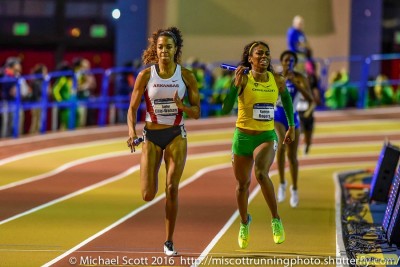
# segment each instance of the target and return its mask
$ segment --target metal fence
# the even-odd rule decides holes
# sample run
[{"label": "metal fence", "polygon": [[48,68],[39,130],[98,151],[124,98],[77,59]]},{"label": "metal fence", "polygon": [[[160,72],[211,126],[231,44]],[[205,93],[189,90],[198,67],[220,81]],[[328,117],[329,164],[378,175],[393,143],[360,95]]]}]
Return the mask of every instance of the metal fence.
[{"label": "metal fence", "polygon": [[[56,130],[57,120],[57,113],[59,109],[67,109],[71,112],[68,121],[68,129],[76,129],[76,113],[79,107],[83,107],[97,110],[96,122],[98,126],[104,126],[114,122],[110,113],[115,113],[115,110],[127,110],[129,105],[130,100],[128,96],[115,94],[113,88],[115,86],[112,82],[116,75],[121,75],[127,73],[135,74],[139,71],[131,68],[119,67],[105,69],[92,69],[86,73],[99,77],[100,83],[98,92],[87,99],[77,99],[77,74],[72,71],[52,72],[45,76],[40,74],[34,75],[27,75],[16,78],[4,77],[0,78],[0,90],[3,84],[9,83],[13,83],[16,88],[15,98],[11,100],[1,100],[0,107],[2,137],[10,135],[16,138],[21,134],[20,129],[21,115],[24,111],[38,109],[41,111],[39,124],[40,133]],[[371,74],[371,64],[389,60],[400,60],[400,54],[378,54],[365,57],[360,56],[342,57],[335,57],[323,59],[317,58],[316,61],[319,66],[319,72],[322,90],[326,90],[330,86],[329,81],[329,76],[332,72],[332,66],[335,64],[341,64],[344,66],[356,62],[358,67],[350,71],[360,72],[360,79],[356,81],[350,81],[350,85],[356,87],[358,92],[357,107],[361,109],[366,107],[366,99],[369,86],[373,86],[375,83],[369,80],[369,76],[378,74]],[[49,93],[49,89],[57,78],[66,77],[72,81],[70,96],[68,100],[58,102],[53,99]],[[41,100],[38,102],[30,102],[23,99],[21,92],[21,84],[36,79],[43,80],[42,87]],[[202,110],[220,109],[220,105],[216,105],[211,103],[202,102]],[[392,85],[396,85],[400,84],[400,72],[397,77],[388,81]],[[206,95],[212,95],[213,92],[211,88],[205,88],[201,92]],[[208,112],[202,112],[202,117],[208,116]]]}]

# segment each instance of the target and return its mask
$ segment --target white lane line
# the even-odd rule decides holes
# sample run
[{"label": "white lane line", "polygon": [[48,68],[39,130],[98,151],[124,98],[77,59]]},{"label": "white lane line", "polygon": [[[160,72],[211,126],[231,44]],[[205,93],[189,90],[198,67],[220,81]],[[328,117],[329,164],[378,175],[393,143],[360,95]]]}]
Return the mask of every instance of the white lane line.
[{"label": "white lane line", "polygon": [[[6,139],[0,140],[0,147],[5,146],[17,145],[22,144],[34,142],[43,141],[53,140],[77,136],[82,136],[102,134],[108,133],[125,132],[127,133],[127,129],[126,125],[115,125],[117,126],[97,127],[81,129],[77,129],[72,131],[58,132],[50,132],[43,135],[29,136],[23,136],[17,139]],[[219,125],[229,123],[233,123],[237,120],[233,115],[232,117],[228,117],[212,118],[197,120],[186,120],[184,125]],[[145,123],[141,122],[137,124],[138,129],[142,129]],[[234,124],[233,125],[229,127],[234,127]]]},{"label": "white lane line", "polygon": [[115,138],[113,139],[108,139],[104,140],[87,142],[83,143],[75,144],[65,145],[54,147],[37,150],[30,152],[23,153],[13,156],[6,158],[0,160],[0,166],[19,160],[21,160],[30,157],[38,156],[55,152],[75,149],[88,148],[96,146],[99,146],[111,144],[117,142],[122,141],[122,139],[120,138]]},{"label": "white lane line", "polygon": [[392,115],[400,112],[400,108],[396,106],[392,107],[383,108],[363,109],[355,109],[335,110],[321,111],[317,111],[313,114],[317,117],[347,117],[353,115],[369,115],[384,114],[388,114]]},{"label": "white lane line", "polygon": [[99,160],[115,157],[123,156],[127,156],[127,152],[112,152],[110,153],[103,154],[101,155],[97,155],[89,157],[83,158],[73,161],[67,163],[62,165],[55,169],[48,172],[44,173],[24,179],[0,186],[0,191],[32,182],[47,178],[67,170],[68,169],[74,167],[78,165],[87,163]]},{"label": "white lane line", "polygon": [[[83,148],[87,148],[96,146],[112,144],[113,143],[122,141],[122,138],[113,138],[115,139],[110,139],[69,145],[53,147],[20,154],[0,160],[0,166],[10,163],[14,161],[21,160],[30,157],[39,156],[45,154],[61,151]],[[384,138],[381,133],[371,132],[372,133],[363,132],[361,133],[335,134],[335,137],[364,136],[381,136],[383,141],[351,142],[357,145],[377,144],[380,142],[385,142]],[[206,141],[190,141],[190,147],[196,147],[205,145],[222,144],[231,144],[231,139],[220,139],[222,140]],[[331,138],[333,134],[319,134],[314,137],[314,140],[318,140],[327,137]],[[312,145],[315,147],[336,147],[336,144],[319,144],[317,143]],[[384,134],[398,134],[398,131],[388,131]],[[391,141],[399,142],[399,139],[389,140]],[[340,142],[345,145],[347,142]]]},{"label": "white lane line", "polygon": [[92,134],[97,134],[119,132],[127,129],[124,126],[124,130],[121,126],[111,126],[106,128],[100,128],[80,129],[73,131],[47,133],[43,135],[29,136],[23,136],[17,139],[8,139],[0,141],[0,147],[5,146],[17,145],[22,144],[35,142],[52,140],[78,136],[86,136]]},{"label": "white lane line", "polygon": [[115,176],[111,177],[107,179],[79,190],[59,198],[53,200],[44,204],[43,204],[31,209],[8,218],[4,220],[0,221],[0,225],[1,225],[14,220],[35,212],[56,204],[84,193],[102,186],[116,181],[127,176],[128,175],[140,169],[140,165],[135,165],[127,170]]},{"label": "white lane line", "polygon": [[[163,193],[157,197],[152,201],[145,204],[138,208],[133,211],[107,227],[83,241],[77,245],[56,258],[45,264],[41,266],[44,267],[50,266],[55,263],[59,261],[68,255],[82,247],[95,239],[100,236],[114,228],[140,212],[152,206],[161,200],[165,198],[165,193]],[[228,163],[220,164],[215,166],[207,167],[199,170],[195,174],[184,181],[180,184],[179,189],[181,189],[193,182],[208,172],[227,168],[232,166],[230,162]]]},{"label": "white lane line", "polygon": [[[79,129],[73,131],[57,132],[49,132],[44,135],[28,136],[24,136],[17,139],[7,139],[0,141],[0,147],[11,145],[15,145],[40,141],[52,140],[67,137],[88,135],[93,134],[106,133],[121,132],[126,131],[126,125],[117,125],[115,126],[111,126],[91,128]],[[399,113],[400,109],[397,107],[391,107],[387,108],[355,110],[347,109],[344,111],[317,111],[314,113],[316,118],[321,117],[343,117],[345,118],[350,115],[361,115],[392,114]],[[225,117],[209,118],[198,120],[185,120],[185,125],[218,125],[222,123],[234,123],[236,120],[236,116],[223,116]],[[139,123],[137,127],[143,127],[143,123]],[[320,124],[324,122],[316,122]],[[340,123],[345,123],[341,121]]]},{"label": "white lane line", "polygon": [[[97,188],[116,181],[126,177],[127,176],[140,169],[140,165],[136,165],[119,174],[106,179],[102,181],[83,188],[79,190],[46,203],[21,213],[15,215],[4,220],[0,221],[0,225],[1,225],[14,220],[35,212],[48,207],[69,199]],[[208,158],[214,156],[218,156],[229,155],[230,151],[219,151],[215,152],[210,152],[192,155],[187,157],[187,160],[190,160],[204,158]]]},{"label": "white lane line", "polygon": [[[199,267],[204,259],[208,259],[207,256],[212,249],[232,225],[235,221],[239,215],[238,209],[236,210],[231,217],[205,249],[195,261],[192,267]],[[325,163],[309,165],[310,166],[302,166],[301,169],[319,169],[324,168],[339,167],[359,165],[369,165],[374,162],[366,161],[364,162],[352,162],[339,164],[337,163],[331,163],[325,164]],[[252,192],[249,198],[249,205],[251,202],[258,193],[260,189],[258,185]],[[274,175],[278,172],[275,170],[270,172],[270,176]],[[336,227],[336,237],[338,232],[338,230]],[[334,194],[337,194],[336,190]],[[337,223],[337,217],[336,220]]]},{"label": "white lane line", "polygon": [[[78,165],[87,163],[108,158],[124,156],[129,156],[128,152],[121,152],[113,152],[105,154],[88,157],[80,159],[64,164],[57,168],[48,172],[35,176],[27,178],[22,179],[11,183],[0,186],[0,191],[32,182],[47,178],[67,170],[74,167]],[[306,155],[299,155],[299,160],[312,160],[316,159],[320,160],[336,158],[342,158],[344,153],[326,153],[326,152],[322,154]],[[227,144],[231,144],[231,140],[222,140],[220,141],[200,142],[191,144],[191,147],[199,147],[208,145]],[[315,144],[312,148],[316,149],[320,148],[339,147],[338,144],[327,145],[319,144]],[[345,157],[354,158],[360,158],[360,152],[353,152],[351,153],[346,153]],[[361,154],[362,157],[373,156],[377,156],[377,152],[365,152]],[[360,146],[366,146],[370,145],[377,144],[377,142],[366,142],[364,143],[360,143]],[[226,151],[222,153],[230,153],[230,151]],[[217,154],[221,153],[221,151],[216,151]],[[212,156],[214,152],[209,152]]]},{"label": "white lane line", "polygon": [[[8,157],[0,160],[0,166],[19,160],[21,160],[30,157],[38,156],[42,155],[61,151],[65,151],[74,149],[87,148],[98,146],[102,146],[120,142],[122,147],[125,143],[125,138],[111,138],[109,139],[105,139],[103,140],[86,142],[52,147],[19,154],[14,156]],[[233,130],[229,129],[226,130],[216,129],[213,130],[211,129],[206,131],[208,135],[214,133],[218,134],[229,133]],[[207,141],[190,141],[191,146],[200,146],[207,143]],[[219,144],[224,143],[228,143],[228,138],[227,140],[215,141],[209,141],[210,144],[218,143]],[[191,131],[189,137],[189,141],[190,140],[190,135],[198,136],[196,135],[204,135],[197,132],[202,132],[202,130],[199,131]],[[231,141],[230,137],[229,141]]]},{"label": "white lane line", "polygon": [[[239,215],[239,211],[237,209],[232,215],[227,222],[221,229],[200,255],[194,262],[195,262],[193,266],[197,267],[198,266],[199,266],[206,256],[227,231],[233,224]],[[255,197],[259,192],[261,188],[258,184],[253,190],[249,196],[248,203],[250,204]],[[269,172],[270,177],[271,176],[277,174],[276,170]]]}]

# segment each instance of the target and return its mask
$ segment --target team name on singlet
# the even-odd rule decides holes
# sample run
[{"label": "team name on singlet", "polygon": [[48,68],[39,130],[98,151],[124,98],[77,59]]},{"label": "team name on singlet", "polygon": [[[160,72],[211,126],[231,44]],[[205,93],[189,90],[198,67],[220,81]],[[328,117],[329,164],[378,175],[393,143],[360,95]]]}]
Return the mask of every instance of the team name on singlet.
[{"label": "team name on singlet", "polygon": [[273,89],[267,89],[257,88],[253,88],[252,91],[265,92],[275,92],[275,90]]},{"label": "team name on singlet", "polygon": [[269,93],[271,92],[275,92],[275,88],[271,87],[273,86],[266,85],[268,86],[258,83],[254,83],[255,88],[254,86],[252,89],[252,91],[263,92]]},{"label": "team name on singlet", "polygon": [[168,87],[179,87],[179,84],[155,84],[154,83],[153,88]]}]

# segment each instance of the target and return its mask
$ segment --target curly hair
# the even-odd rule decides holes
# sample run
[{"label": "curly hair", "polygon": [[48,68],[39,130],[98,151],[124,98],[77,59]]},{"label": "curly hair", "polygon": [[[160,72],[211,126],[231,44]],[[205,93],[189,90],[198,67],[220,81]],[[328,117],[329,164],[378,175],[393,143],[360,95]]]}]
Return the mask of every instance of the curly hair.
[{"label": "curly hair", "polygon": [[[269,45],[262,41],[253,41],[245,46],[243,51],[242,58],[239,64],[240,65],[247,67],[250,69],[251,69],[251,65],[249,61],[248,62],[248,58],[251,54],[252,53],[255,46],[262,45],[268,48],[268,50],[270,50]],[[273,67],[272,67],[271,63],[270,63],[267,69],[269,71],[273,73],[274,73]]]},{"label": "curly hair", "polygon": [[181,62],[181,57],[183,44],[183,40],[182,35],[179,29],[175,27],[170,27],[166,29],[158,29],[157,31],[153,32],[152,36],[148,39],[149,43],[149,44],[146,50],[145,49],[142,56],[142,60],[145,65],[158,62],[157,49],[157,41],[160,36],[166,36],[172,38],[177,48],[177,50],[174,56],[174,60],[177,64]]}]

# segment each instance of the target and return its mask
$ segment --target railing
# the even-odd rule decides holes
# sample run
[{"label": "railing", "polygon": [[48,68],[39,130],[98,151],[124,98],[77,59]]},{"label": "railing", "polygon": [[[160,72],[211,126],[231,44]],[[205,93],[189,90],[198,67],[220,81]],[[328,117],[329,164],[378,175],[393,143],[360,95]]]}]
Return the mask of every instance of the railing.
[{"label": "railing", "polygon": [[[101,81],[98,95],[83,100],[77,99],[77,74],[71,71],[57,72],[52,72],[45,76],[39,74],[35,75],[26,75],[21,77],[15,78],[4,77],[0,79],[0,87],[6,83],[13,83],[16,87],[16,92],[15,99],[9,101],[3,100],[0,103],[0,114],[2,118],[2,137],[11,117],[12,119],[12,136],[17,138],[20,134],[19,127],[21,119],[20,112],[35,109],[41,109],[40,126],[40,133],[47,132],[49,109],[55,110],[61,108],[68,108],[71,113],[68,122],[68,129],[74,129],[76,126],[76,113],[78,107],[84,107],[97,109],[98,113],[97,126],[105,126],[107,123],[107,114],[111,107],[118,109],[127,109],[130,101],[127,96],[121,96],[112,94],[110,90],[111,79],[113,75],[120,75],[124,73],[137,73],[132,68],[120,67],[105,69],[92,69],[86,73],[100,76]],[[368,87],[375,84],[369,80],[370,72],[370,66],[372,62],[380,62],[386,60],[395,60],[400,59],[400,54],[381,54],[379,55],[371,55],[367,57],[358,56],[344,57],[335,57],[324,59],[317,58],[316,61],[320,66],[320,75],[322,87],[325,91],[329,86],[328,78],[332,64],[340,62],[360,62],[361,68],[360,70],[361,76],[360,80],[349,83],[358,88],[358,97],[357,108],[366,108],[366,99]],[[48,90],[54,80],[63,76],[68,77],[72,80],[71,95],[70,99],[58,103],[49,97]],[[21,93],[21,84],[26,81],[30,81],[34,79],[43,79],[41,98],[41,102],[29,102],[23,101]],[[210,111],[214,111],[221,108],[221,104],[213,104],[203,100],[202,105],[202,117],[207,117]],[[215,92],[210,88],[202,89],[201,93],[208,99]],[[396,85],[400,84],[400,80],[396,79],[392,79],[388,81],[392,85]],[[217,68],[220,64],[214,64]],[[52,130],[56,129],[53,125]]]}]

